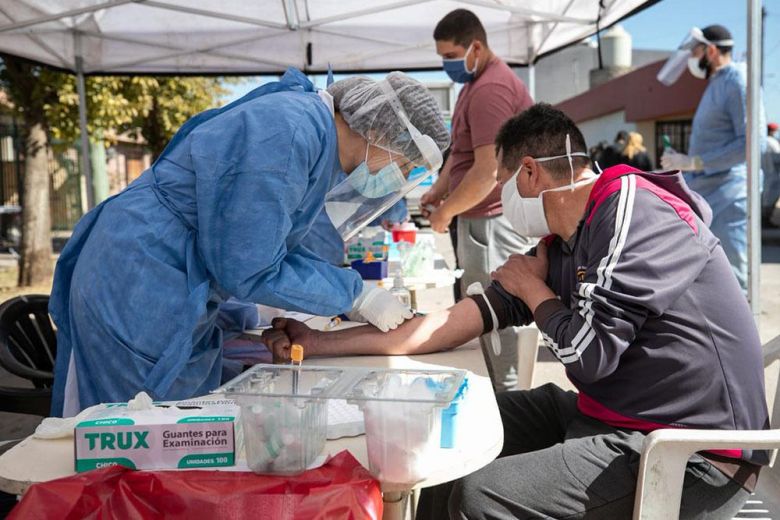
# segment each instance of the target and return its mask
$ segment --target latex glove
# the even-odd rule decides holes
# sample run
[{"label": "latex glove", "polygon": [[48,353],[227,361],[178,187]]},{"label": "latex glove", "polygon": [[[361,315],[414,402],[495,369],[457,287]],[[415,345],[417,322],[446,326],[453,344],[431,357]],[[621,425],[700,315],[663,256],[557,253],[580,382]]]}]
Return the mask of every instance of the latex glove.
[{"label": "latex glove", "polygon": [[350,320],[367,322],[375,326],[383,332],[396,328],[407,319],[413,318],[412,311],[386,290],[378,287],[370,288],[364,287],[363,291],[353,304],[353,309],[347,315]]},{"label": "latex glove", "polygon": [[691,156],[673,151],[667,149],[661,158],[661,164],[664,170],[696,171],[703,169],[703,166],[701,158],[697,156]]},{"label": "latex glove", "polygon": [[[53,439],[71,437],[73,436],[75,426],[97,411],[106,408],[106,404],[98,404],[87,408],[75,416],[66,418],[50,417],[44,418],[40,424],[36,427],[33,437],[41,439]],[[148,410],[154,407],[151,397],[144,392],[139,392],[135,397],[128,402],[128,410]]]},{"label": "latex glove", "polygon": [[104,404],[98,404],[87,408],[75,416],[66,418],[52,417],[44,418],[38,426],[32,436],[41,439],[55,439],[60,438],[73,437],[75,426],[97,410],[103,409],[107,406]]}]

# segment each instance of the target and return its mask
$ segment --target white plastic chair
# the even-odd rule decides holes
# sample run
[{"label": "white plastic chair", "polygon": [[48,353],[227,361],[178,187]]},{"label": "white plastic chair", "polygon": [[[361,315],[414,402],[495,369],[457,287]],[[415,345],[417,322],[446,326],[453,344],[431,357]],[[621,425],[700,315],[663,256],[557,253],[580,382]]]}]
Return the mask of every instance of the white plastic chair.
[{"label": "white plastic chair", "polygon": [[521,390],[529,389],[532,387],[539,345],[539,331],[535,324],[523,327],[516,327],[517,337],[518,360],[517,365],[517,384],[516,389]]},{"label": "white plastic chair", "polygon": [[[685,468],[690,456],[695,452],[714,449],[758,449],[773,450],[770,466],[774,463],[775,457],[780,446],[780,429],[752,431],[694,430],[662,429],[650,433],[645,439],[641,456],[633,516],[634,520],[666,520],[678,518],[680,507]],[[780,358],[780,335],[763,346],[765,368]],[[773,409],[770,418],[770,424],[776,427],[780,424],[780,379],[775,394]]]}]

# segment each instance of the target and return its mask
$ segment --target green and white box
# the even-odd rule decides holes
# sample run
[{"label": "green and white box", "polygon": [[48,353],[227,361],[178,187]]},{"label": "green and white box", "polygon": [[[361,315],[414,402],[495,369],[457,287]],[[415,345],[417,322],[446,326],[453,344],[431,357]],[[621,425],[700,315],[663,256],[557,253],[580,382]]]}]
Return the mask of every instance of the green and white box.
[{"label": "green and white box", "polygon": [[110,404],[92,414],[77,424],[74,431],[75,449],[75,471],[81,472],[113,465],[120,465],[135,469],[179,469],[234,466],[236,456],[236,427],[239,409],[231,399],[216,400],[193,400],[177,402],[155,402],[152,408],[144,410],[130,410],[125,403]]}]

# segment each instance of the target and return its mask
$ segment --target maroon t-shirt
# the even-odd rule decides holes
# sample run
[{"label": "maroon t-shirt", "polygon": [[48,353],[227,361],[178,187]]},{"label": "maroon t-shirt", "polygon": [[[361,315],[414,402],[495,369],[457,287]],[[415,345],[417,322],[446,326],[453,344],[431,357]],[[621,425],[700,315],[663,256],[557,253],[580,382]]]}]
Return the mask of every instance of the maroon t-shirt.
[{"label": "maroon t-shirt", "polygon": [[[474,163],[474,149],[486,145],[492,145],[501,126],[506,120],[530,107],[533,103],[525,85],[505,63],[497,58],[493,58],[475,80],[464,85],[459,95],[452,118],[452,144],[449,159],[451,163],[449,190],[451,192],[459,185],[466,173]],[[497,187],[480,203],[461,215],[465,217],[484,217],[502,214],[501,189]]]}]

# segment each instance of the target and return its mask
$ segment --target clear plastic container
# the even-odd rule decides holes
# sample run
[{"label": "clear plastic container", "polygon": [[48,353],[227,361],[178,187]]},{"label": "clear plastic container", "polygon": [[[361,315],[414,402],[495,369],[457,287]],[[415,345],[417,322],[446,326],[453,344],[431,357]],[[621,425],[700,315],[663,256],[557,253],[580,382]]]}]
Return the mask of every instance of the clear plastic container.
[{"label": "clear plastic container", "polygon": [[[216,391],[234,400],[241,406],[242,422],[248,466],[257,473],[294,474],[304,471],[321,452],[325,442],[327,429],[327,399],[344,399],[359,406],[364,414],[369,469],[382,483],[411,484],[424,479],[431,459],[439,449],[441,434],[441,411],[448,407],[465,377],[465,370],[419,370],[342,367],[256,365]],[[292,374],[299,370],[298,393],[292,393]]]},{"label": "clear plastic container", "polygon": [[439,448],[441,435],[441,411],[449,406],[453,393],[460,385],[463,378],[452,372],[406,370],[402,371],[373,371],[353,387],[353,395],[364,414],[368,460],[371,473],[384,484],[413,484],[424,479]]},{"label": "clear plastic container", "polygon": [[[327,412],[326,401],[319,397],[340,378],[341,371],[332,369],[309,369],[270,365],[261,372],[246,372],[223,387],[219,391],[235,401],[241,408],[242,428],[248,468],[257,473],[284,474],[291,475],[304,471],[323,450],[327,428]],[[298,372],[297,394],[292,392],[293,377]]]},{"label": "clear plastic container", "polygon": [[411,308],[411,296],[410,292],[404,285],[403,279],[399,272],[394,276],[393,285],[389,292],[398,299],[401,304],[408,308]]},{"label": "clear plastic container", "polygon": [[365,421],[366,441],[370,472],[379,480],[385,484],[413,484],[424,479],[432,458],[439,449],[441,408],[432,404],[422,403],[367,401],[362,407]]}]

